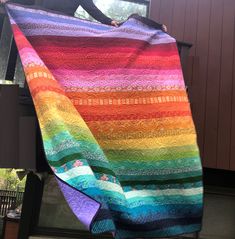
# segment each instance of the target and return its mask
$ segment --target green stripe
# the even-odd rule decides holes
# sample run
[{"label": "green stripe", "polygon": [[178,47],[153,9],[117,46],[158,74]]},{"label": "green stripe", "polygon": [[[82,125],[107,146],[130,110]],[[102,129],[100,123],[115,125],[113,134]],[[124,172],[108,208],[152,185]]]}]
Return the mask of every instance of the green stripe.
[{"label": "green stripe", "polygon": [[192,177],[177,179],[162,180],[158,180],[140,181],[122,181],[120,180],[121,185],[124,186],[144,185],[158,185],[175,184],[179,184],[197,182],[202,180],[202,176],[198,176],[196,177]]},{"label": "green stripe", "polygon": [[46,139],[42,142],[44,143],[44,147],[47,151],[47,148],[49,151],[52,147],[55,148],[59,145],[61,144],[61,142],[67,141],[69,140],[75,142],[77,142],[77,140],[76,140],[71,136],[70,132],[66,131],[62,131],[64,132],[61,132],[55,135],[53,138],[49,139],[46,140]]},{"label": "green stripe", "polygon": [[188,146],[175,147],[159,148],[147,150],[104,150],[105,153],[110,160],[115,161],[136,161],[140,162],[141,161],[145,162],[148,161],[148,162],[153,161],[170,160],[175,159],[173,160],[184,158],[188,158],[199,157],[199,152],[197,146],[193,145],[186,145]]},{"label": "green stripe", "polygon": [[82,158],[82,154],[80,153],[76,153],[68,156],[66,156],[61,159],[57,161],[54,161],[48,160],[49,164],[54,167],[60,167],[60,166],[72,161],[76,159],[80,159]]},{"label": "green stripe", "polygon": [[[60,167],[60,166],[72,161],[77,160],[77,159],[81,160],[82,156],[82,154],[80,153],[76,153],[65,157],[58,161],[49,161],[48,159],[49,164],[54,167]],[[94,166],[90,165],[91,169],[96,173],[112,175],[112,176],[116,176],[115,173],[111,170],[107,168],[103,167]]]},{"label": "green stripe", "polygon": [[113,162],[110,160],[112,167],[115,170],[121,171],[122,167],[124,169],[132,168],[130,169],[141,170],[150,170],[157,169],[159,170],[168,168],[172,169],[185,168],[190,168],[197,167],[200,165],[200,161],[199,157],[195,158],[184,158],[173,160],[149,161],[151,162],[135,162],[125,161],[125,160],[122,162]]},{"label": "green stripe", "polygon": [[111,166],[110,162],[106,162],[94,159],[93,159],[89,161],[89,165],[93,167],[109,168],[110,168],[110,164]]},{"label": "green stripe", "polygon": [[99,167],[95,166],[91,166],[92,169],[95,173],[106,174],[114,176],[116,176],[114,172],[111,170],[107,168]]},{"label": "green stripe", "polygon": [[[70,124],[62,122],[63,121],[53,120],[48,123],[45,124],[43,132],[47,132],[43,134],[43,141],[46,141],[47,143],[51,143],[56,136],[57,138],[57,135],[61,134],[66,131],[70,133],[70,137],[71,136],[77,140],[83,140],[93,142],[95,142],[95,140],[92,134],[88,128],[84,128],[77,125]],[[51,130],[46,130],[49,129]]]},{"label": "green stripe", "polygon": [[139,180],[143,181],[152,180],[164,180],[177,179],[189,177],[193,177],[202,176],[202,169],[188,172],[181,173],[183,172],[167,174],[160,175],[162,174],[150,175],[119,175],[118,178],[121,181],[135,181]]}]

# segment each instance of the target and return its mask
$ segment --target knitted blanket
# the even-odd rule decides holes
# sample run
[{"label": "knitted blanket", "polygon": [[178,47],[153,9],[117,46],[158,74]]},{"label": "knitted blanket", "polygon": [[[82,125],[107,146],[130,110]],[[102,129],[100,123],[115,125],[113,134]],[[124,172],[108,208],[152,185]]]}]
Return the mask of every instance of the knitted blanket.
[{"label": "knitted blanket", "polygon": [[68,203],[78,219],[82,222],[94,233],[113,232],[114,236],[119,239],[130,238],[168,237],[200,230],[202,213],[202,173],[195,131],[185,87],[176,43],[175,39],[155,27],[155,22],[138,16],[132,16],[118,28],[104,25],[37,9],[32,9],[9,3],[6,7],[8,13],[28,84],[34,103],[41,130],[45,153],[49,164],[57,178],[61,189]]}]

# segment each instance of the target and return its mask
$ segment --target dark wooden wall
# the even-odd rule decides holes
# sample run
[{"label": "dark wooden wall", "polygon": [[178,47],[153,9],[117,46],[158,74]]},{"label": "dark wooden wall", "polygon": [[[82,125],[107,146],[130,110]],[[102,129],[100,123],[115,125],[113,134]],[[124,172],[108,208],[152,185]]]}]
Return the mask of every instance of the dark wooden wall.
[{"label": "dark wooden wall", "polygon": [[194,44],[188,59],[185,81],[189,88],[189,95],[192,107],[193,115],[195,121],[198,134],[198,140],[204,167],[232,170],[235,170],[235,0],[151,0],[150,13],[150,17],[154,20],[167,25],[169,33],[179,40]]}]

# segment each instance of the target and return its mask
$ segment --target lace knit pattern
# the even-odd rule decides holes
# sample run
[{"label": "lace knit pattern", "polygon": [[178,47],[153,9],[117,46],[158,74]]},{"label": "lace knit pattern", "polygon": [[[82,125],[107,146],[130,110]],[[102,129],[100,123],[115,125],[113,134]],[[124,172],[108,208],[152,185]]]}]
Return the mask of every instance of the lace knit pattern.
[{"label": "lace knit pattern", "polygon": [[194,125],[186,92],[177,48],[175,39],[148,23],[143,18],[132,16],[118,28],[12,4],[7,4],[7,8],[15,38],[39,121],[47,160],[57,178],[62,191],[74,213],[93,233],[114,232],[116,239],[133,238],[166,237],[198,231],[201,227],[202,207],[202,171]]}]

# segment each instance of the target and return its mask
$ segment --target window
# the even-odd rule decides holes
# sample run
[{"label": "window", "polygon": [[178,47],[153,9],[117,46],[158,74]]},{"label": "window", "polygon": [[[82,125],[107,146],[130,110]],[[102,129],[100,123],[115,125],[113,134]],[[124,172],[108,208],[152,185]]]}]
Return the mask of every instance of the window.
[{"label": "window", "polygon": [[[30,196],[30,202],[34,208],[40,208],[39,218],[36,210],[33,210],[35,214],[30,215],[30,219],[36,220],[37,223],[33,226],[31,234],[36,235],[52,236],[56,238],[60,238],[64,237],[69,238],[92,239],[113,239],[111,233],[102,234],[102,236],[98,235],[96,236],[91,234],[82,224],[76,217],[71,210],[68,205],[64,198],[62,193],[59,188],[58,184],[56,181],[55,176],[49,175],[44,183],[40,182],[43,187],[43,195],[34,195],[33,197],[39,198],[39,206],[32,198],[32,196],[29,192],[26,196]],[[30,187],[34,188],[34,193],[41,190],[39,188],[35,189],[35,187],[39,187],[40,186],[32,183],[31,181]]]},{"label": "window", "polygon": [[[148,0],[100,0],[94,0],[94,2],[99,9],[105,14],[109,17],[118,21],[123,21],[127,19],[131,14],[136,13],[142,16],[148,16],[148,12],[149,2]],[[87,12],[82,9],[82,7],[79,7],[75,13],[75,16],[81,18],[90,20],[94,21],[94,20]]]},{"label": "window", "polygon": [[54,176],[50,175],[45,181],[43,194],[41,207],[40,210],[39,224],[38,225],[39,227],[50,228],[60,228],[66,230],[73,230],[71,229],[78,230],[85,230],[84,226],[80,223],[69,207],[69,206],[65,200],[62,193],[59,188]]}]

